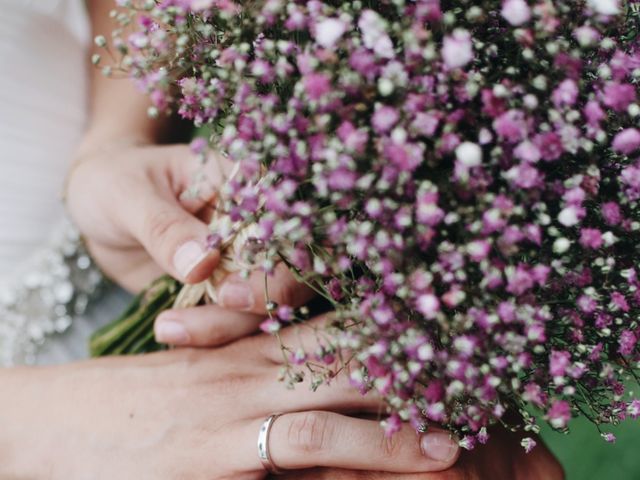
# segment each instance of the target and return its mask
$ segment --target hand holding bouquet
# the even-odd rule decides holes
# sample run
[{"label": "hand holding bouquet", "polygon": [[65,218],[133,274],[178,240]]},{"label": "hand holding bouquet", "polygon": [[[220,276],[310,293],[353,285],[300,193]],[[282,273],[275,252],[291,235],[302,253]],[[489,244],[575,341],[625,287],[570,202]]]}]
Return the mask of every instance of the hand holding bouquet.
[{"label": "hand holding bouquet", "polygon": [[[292,384],[309,375],[315,387],[330,380],[336,368],[350,367],[352,384],[364,392],[373,389],[384,397],[392,415],[383,423],[390,435],[408,420],[419,430],[429,421],[446,426],[468,448],[487,441],[487,427],[496,422],[536,433],[538,414],[558,430],[566,430],[572,416],[586,416],[598,427],[640,415],[640,402],[625,388],[639,368],[640,146],[638,83],[640,76],[639,5],[634,1],[601,0],[369,1],[118,0],[122,9],[115,15],[123,28],[113,34],[119,57],[104,73],[126,72],[151,96],[153,116],[174,110],[197,126],[210,126],[210,138],[194,142],[192,150],[206,162],[208,146],[221,149],[238,167],[217,195],[209,245],[228,257],[225,269],[263,270],[267,278],[281,261],[331,303],[335,319],[330,330],[317,332],[318,348],[297,350],[282,345],[290,365],[283,376]],[[305,311],[274,303],[262,328],[276,334],[284,325],[305,321]],[[179,305],[216,300],[215,281],[182,289]],[[98,335],[99,341],[115,329],[149,335],[151,326],[129,316]],[[522,446],[529,451],[536,443],[526,437]],[[506,415],[510,409],[520,412],[517,421]],[[608,442],[614,435],[601,431]]]}]

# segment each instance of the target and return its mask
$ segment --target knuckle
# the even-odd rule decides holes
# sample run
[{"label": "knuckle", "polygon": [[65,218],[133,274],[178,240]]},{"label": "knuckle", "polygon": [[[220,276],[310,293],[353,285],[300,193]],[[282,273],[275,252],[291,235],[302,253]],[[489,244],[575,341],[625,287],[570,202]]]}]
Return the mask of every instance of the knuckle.
[{"label": "knuckle", "polygon": [[163,209],[151,213],[147,218],[147,226],[146,230],[150,238],[153,239],[161,238],[166,234],[177,227],[180,223],[168,210]]},{"label": "knuckle", "polygon": [[200,343],[204,346],[218,346],[227,343],[231,340],[231,335],[225,329],[218,327],[209,330],[206,336],[201,339]]},{"label": "knuckle", "polygon": [[333,427],[331,426],[330,415],[325,412],[306,412],[294,416],[289,424],[288,437],[289,446],[296,451],[307,454],[312,453],[316,454],[325,450],[331,441]]},{"label": "knuckle", "polygon": [[387,435],[381,432],[379,445],[381,454],[384,458],[389,459],[395,458],[400,450],[400,435],[396,434],[392,435]]}]

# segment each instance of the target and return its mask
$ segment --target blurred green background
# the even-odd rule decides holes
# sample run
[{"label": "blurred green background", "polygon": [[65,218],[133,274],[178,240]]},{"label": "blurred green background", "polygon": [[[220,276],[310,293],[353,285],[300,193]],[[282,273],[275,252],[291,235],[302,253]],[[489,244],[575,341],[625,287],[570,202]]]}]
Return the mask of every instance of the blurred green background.
[{"label": "blurred green background", "polygon": [[617,440],[615,444],[606,443],[600,436],[595,427],[587,420],[580,419],[570,422],[571,431],[570,435],[564,435],[543,427],[542,435],[546,443],[559,459],[564,467],[567,475],[567,480],[633,480],[640,479],[640,421],[629,419],[619,426],[602,430],[616,434]]}]

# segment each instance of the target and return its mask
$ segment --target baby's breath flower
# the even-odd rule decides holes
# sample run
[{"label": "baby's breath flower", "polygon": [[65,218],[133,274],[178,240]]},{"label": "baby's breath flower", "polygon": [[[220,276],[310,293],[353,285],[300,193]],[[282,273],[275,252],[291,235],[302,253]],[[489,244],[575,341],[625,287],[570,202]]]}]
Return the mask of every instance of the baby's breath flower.
[{"label": "baby's breath flower", "polygon": [[[487,440],[487,428],[510,409],[536,408],[554,429],[567,430],[571,418],[586,410],[603,423],[640,416],[640,400],[623,396],[626,376],[640,364],[640,250],[640,132],[638,128],[640,53],[631,43],[639,17],[626,0],[555,1],[499,0],[441,2],[437,0],[345,2],[190,0],[178,1],[122,0],[112,43],[124,57],[111,66],[94,56],[108,75],[125,69],[151,100],[150,116],[171,112],[211,131],[210,142],[194,141],[193,153],[205,159],[207,145],[223,150],[238,170],[220,190],[212,246],[225,249],[223,237],[239,230],[248,238],[242,263],[271,273],[281,259],[333,305],[336,318],[329,330],[317,333],[322,345],[311,351],[286,351],[290,366],[283,376],[292,386],[304,377],[292,368],[307,365],[314,388],[331,379],[343,349],[355,354],[349,381],[362,392],[375,388],[386,401],[391,417],[383,424],[390,435],[406,420],[418,428],[429,419],[453,431],[465,449]],[[310,312],[273,304],[261,329],[273,333],[308,317]],[[527,414],[524,428],[528,432],[538,432],[534,417]],[[536,441],[527,437],[520,443],[528,452]],[[95,43],[104,48],[107,39],[97,36]]]}]

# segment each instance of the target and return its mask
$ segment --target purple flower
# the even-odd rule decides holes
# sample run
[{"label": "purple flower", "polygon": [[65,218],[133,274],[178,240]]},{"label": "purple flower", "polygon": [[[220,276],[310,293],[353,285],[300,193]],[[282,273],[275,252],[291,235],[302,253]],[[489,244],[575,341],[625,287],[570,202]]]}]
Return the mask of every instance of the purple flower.
[{"label": "purple flower", "polygon": [[628,128],[617,134],[612,143],[612,147],[614,151],[627,155],[632,153],[640,147],[640,131],[635,128]]},{"label": "purple flower", "polygon": [[618,112],[621,112],[626,110],[628,106],[636,100],[636,91],[633,85],[625,83],[613,82],[609,82],[605,87],[602,94],[602,101],[607,106]]},{"label": "purple flower", "polygon": [[400,117],[398,112],[395,108],[387,106],[381,106],[376,109],[372,119],[372,124],[376,133],[381,134],[388,133],[397,123]]},{"label": "purple flower", "polygon": [[583,228],[581,230],[580,243],[583,247],[591,249],[599,249],[603,244],[602,234],[601,234],[600,230],[591,228]]},{"label": "purple flower", "polygon": [[550,408],[547,413],[547,417],[549,418],[549,422],[553,428],[560,429],[566,428],[571,417],[571,411],[570,406],[567,401],[561,400],[555,400],[552,404]]},{"label": "purple flower", "polygon": [[622,216],[619,205],[614,202],[605,202],[601,207],[601,213],[605,221],[609,225],[618,225],[622,220]]},{"label": "purple flower", "polygon": [[577,100],[579,92],[576,82],[572,79],[566,79],[553,91],[552,98],[554,104],[558,109],[566,106],[573,106]]},{"label": "purple flower", "polygon": [[552,351],[550,355],[549,366],[550,364],[549,370],[550,374],[554,377],[563,377],[566,373],[567,368],[570,364],[571,354],[566,351]]},{"label": "purple flower", "polygon": [[321,73],[312,73],[303,78],[303,82],[305,90],[310,99],[315,100],[320,100],[324,96],[331,91],[331,81],[328,75]]},{"label": "purple flower", "polygon": [[631,355],[634,351],[637,343],[637,338],[633,331],[628,330],[624,330],[620,335],[618,352],[622,355],[627,356]]},{"label": "purple flower", "polygon": [[519,110],[509,110],[494,120],[493,127],[498,136],[502,139],[510,143],[516,143],[521,141],[525,138],[528,129],[525,121],[525,117],[523,112]]},{"label": "purple flower", "polygon": [[586,105],[583,110],[585,116],[589,125],[599,127],[600,123],[606,116],[599,103],[594,100],[590,100]]},{"label": "purple flower", "polygon": [[563,154],[564,150],[561,137],[555,132],[549,132],[535,136],[535,142],[541,152],[542,159],[546,161],[553,161],[559,159],[562,154]]},{"label": "purple flower", "polygon": [[628,404],[627,409],[627,414],[634,420],[640,417],[640,400],[636,399],[634,399]]}]

